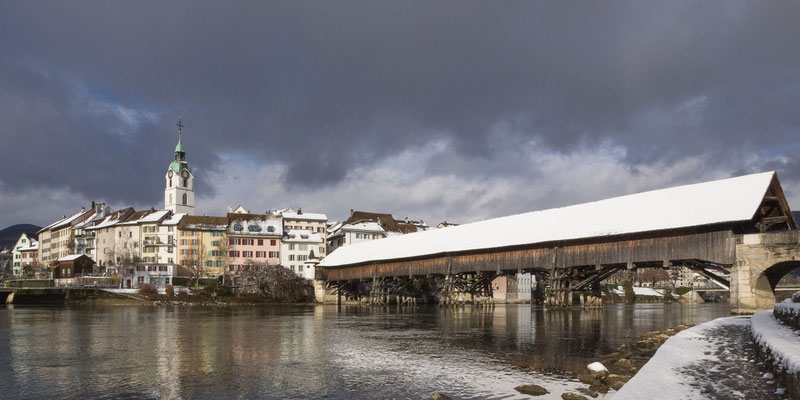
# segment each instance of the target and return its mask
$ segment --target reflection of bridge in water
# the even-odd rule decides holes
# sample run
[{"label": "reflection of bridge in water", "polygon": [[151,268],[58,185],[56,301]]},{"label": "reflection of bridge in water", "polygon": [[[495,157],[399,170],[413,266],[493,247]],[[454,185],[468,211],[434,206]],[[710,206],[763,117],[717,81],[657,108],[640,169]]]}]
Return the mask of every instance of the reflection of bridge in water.
[{"label": "reflection of bridge in water", "polygon": [[[544,289],[547,306],[566,307],[577,303],[587,306],[601,304],[600,283],[618,272],[647,268],[687,267],[731,289],[731,304],[734,312],[750,312],[771,307],[774,301],[773,290],[782,276],[800,265],[800,231],[787,232],[798,228],[789,208],[776,174],[769,172],[728,179],[653,191],[568,207],[528,213],[346,246],[331,253],[319,264],[317,288],[326,294],[349,297],[378,296],[385,301],[403,301],[417,296],[420,290],[432,286],[444,293],[456,291],[474,296],[491,296],[491,282],[494,277],[529,272],[548,285]],[[730,280],[716,274],[712,270],[730,271]]]}]

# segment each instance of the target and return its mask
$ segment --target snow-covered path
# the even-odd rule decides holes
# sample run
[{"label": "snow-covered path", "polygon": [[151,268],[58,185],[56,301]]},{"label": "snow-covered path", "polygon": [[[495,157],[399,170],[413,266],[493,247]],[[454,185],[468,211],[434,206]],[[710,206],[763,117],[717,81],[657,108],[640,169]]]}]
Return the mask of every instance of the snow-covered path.
[{"label": "snow-covered path", "polygon": [[757,359],[750,333],[750,317],[728,317],[714,320],[683,331],[669,339],[659,348],[651,360],[618,392],[612,398],[613,400],[700,399],[781,399],[785,397],[776,394],[777,386],[764,375],[766,371]]}]

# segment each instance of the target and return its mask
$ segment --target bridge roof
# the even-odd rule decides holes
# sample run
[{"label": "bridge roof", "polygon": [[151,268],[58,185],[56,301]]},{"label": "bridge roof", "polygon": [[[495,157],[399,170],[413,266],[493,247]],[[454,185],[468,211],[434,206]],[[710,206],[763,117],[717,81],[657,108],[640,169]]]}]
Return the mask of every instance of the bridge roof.
[{"label": "bridge roof", "polygon": [[324,267],[346,266],[379,261],[402,259],[468,251],[608,236],[740,222],[753,219],[776,174],[771,171],[755,174],[645,192],[565,207],[531,212],[360,243],[338,248],[322,260],[319,266]]}]

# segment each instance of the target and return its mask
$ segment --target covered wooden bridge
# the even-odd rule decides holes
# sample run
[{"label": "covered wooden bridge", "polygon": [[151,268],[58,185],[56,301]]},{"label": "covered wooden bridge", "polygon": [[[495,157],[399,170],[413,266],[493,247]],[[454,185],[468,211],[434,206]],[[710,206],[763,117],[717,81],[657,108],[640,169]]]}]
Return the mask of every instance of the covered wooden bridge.
[{"label": "covered wooden bridge", "polygon": [[[446,287],[485,293],[489,281],[498,275],[531,272],[548,280],[547,303],[552,306],[570,306],[576,292],[584,305],[599,301],[599,283],[619,271],[640,268],[686,266],[730,288],[731,283],[711,270],[737,269],[737,245],[743,245],[747,234],[766,234],[797,229],[776,172],[756,174],[635,194],[595,202],[492,219],[474,223],[383,239],[339,248],[323,260],[318,267],[318,278],[325,281],[328,288],[340,293],[352,294],[358,282],[373,282],[373,290],[391,290],[399,297],[418,278],[440,277]],[[742,287],[737,279],[732,290],[732,303],[738,291],[756,290]],[[377,282],[393,282],[388,287]],[[743,276],[732,271],[734,278]]]}]

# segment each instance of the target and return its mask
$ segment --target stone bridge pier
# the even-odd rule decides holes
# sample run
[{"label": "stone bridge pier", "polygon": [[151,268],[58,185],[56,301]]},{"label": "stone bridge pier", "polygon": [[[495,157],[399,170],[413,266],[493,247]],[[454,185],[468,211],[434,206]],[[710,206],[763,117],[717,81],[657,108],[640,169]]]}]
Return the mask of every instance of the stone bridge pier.
[{"label": "stone bridge pier", "polygon": [[790,231],[743,235],[741,243],[737,243],[735,251],[736,257],[731,273],[730,297],[731,309],[733,313],[753,313],[758,311],[772,309],[775,301],[774,289],[781,278],[794,269],[800,267],[800,231]]}]

